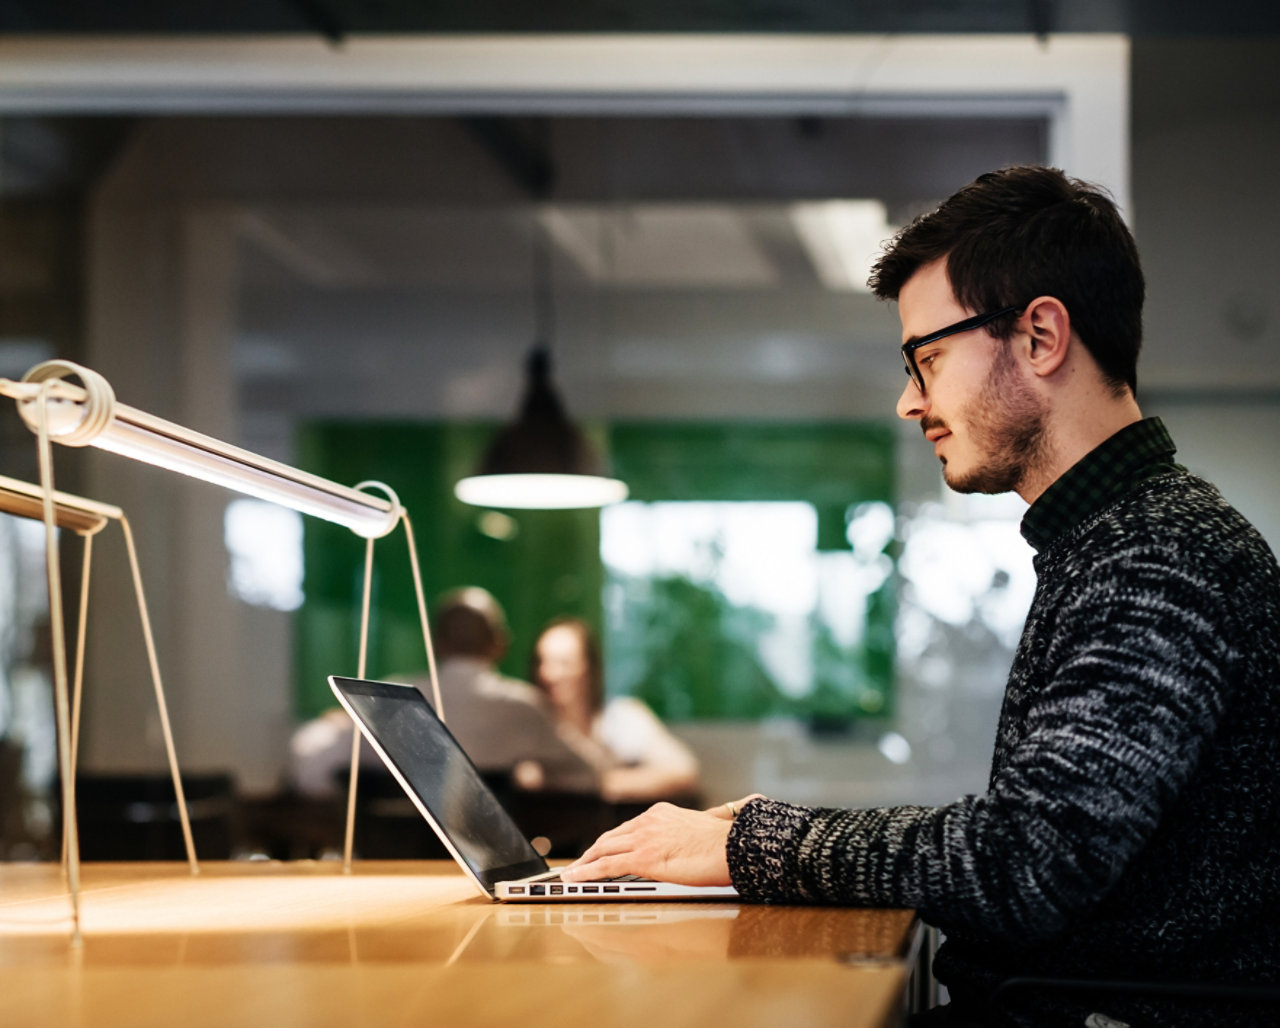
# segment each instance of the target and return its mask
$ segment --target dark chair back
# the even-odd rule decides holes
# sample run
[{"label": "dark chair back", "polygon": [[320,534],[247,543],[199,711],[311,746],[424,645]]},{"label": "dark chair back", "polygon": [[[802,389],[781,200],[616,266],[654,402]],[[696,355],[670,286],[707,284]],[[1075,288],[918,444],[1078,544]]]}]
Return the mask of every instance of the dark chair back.
[{"label": "dark chair back", "polygon": [[[83,772],[76,779],[76,804],[81,859],[88,861],[141,860],[185,860],[187,856],[173,781],[168,773],[110,774]],[[239,834],[239,812],[233,777],[227,773],[184,774],[182,782],[197,859],[230,860]]]}]

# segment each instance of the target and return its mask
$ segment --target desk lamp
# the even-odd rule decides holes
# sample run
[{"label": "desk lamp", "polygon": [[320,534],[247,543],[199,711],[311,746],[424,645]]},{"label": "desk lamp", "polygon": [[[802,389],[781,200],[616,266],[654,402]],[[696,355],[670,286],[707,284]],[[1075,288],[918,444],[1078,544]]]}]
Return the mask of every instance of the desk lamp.
[{"label": "desk lamp", "polygon": [[476,506],[545,509],[565,509],[599,507],[624,500],[629,493],[626,484],[605,474],[602,462],[579,429],[569,419],[550,381],[550,352],[545,346],[536,346],[527,360],[528,384],[517,419],[500,431],[490,443],[478,472],[457,482],[454,493],[460,501]]},{"label": "desk lamp", "polygon": [[[62,857],[73,891],[73,898],[78,898],[78,827],[75,815],[74,783],[80,723],[88,601],[94,538],[110,521],[119,521],[124,535],[140,614],[142,628],[188,860],[193,874],[199,873],[189,816],[179,771],[169,717],[131,528],[122,508],[55,490],[51,493],[53,522],[57,527],[78,533],[84,540],[80,594],[79,621],[74,681],[68,722],[65,682],[55,692],[64,829]],[[45,492],[41,487],[0,475],[0,512],[44,521]],[[60,588],[56,602],[51,588],[50,601],[52,630],[60,636],[62,627]],[[55,667],[61,651],[61,641],[55,649]]]},{"label": "desk lamp", "polygon": [[[40,500],[46,528],[46,563],[50,586],[50,619],[53,633],[55,689],[60,707],[59,730],[63,740],[71,734],[66,713],[67,683],[58,557],[54,531],[59,514],[52,474],[51,440],[70,446],[92,446],[218,485],[346,526],[367,541],[357,677],[365,678],[374,540],[388,535],[399,521],[404,524],[436,711],[444,717],[414,537],[408,515],[389,486],[372,481],[350,488],[279,463],[116,402],[113,389],[99,373],[68,361],[52,360],[36,365],[18,382],[0,378],[0,394],[15,399],[19,413],[37,437],[41,476]],[[343,871],[351,870],[360,733],[353,734]],[[79,940],[78,847],[72,845],[69,860],[76,936]],[[70,774],[64,775],[64,796],[68,795]],[[70,377],[79,378],[81,386],[66,380]],[[369,489],[380,491],[384,496],[370,495]]]}]

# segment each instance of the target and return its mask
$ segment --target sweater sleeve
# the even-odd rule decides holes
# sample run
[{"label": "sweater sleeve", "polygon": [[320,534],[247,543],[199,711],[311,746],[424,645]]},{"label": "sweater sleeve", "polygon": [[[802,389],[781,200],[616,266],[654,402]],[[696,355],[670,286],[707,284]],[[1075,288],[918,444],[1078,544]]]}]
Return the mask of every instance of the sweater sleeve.
[{"label": "sweater sleeve", "polygon": [[764,799],[747,804],[729,834],[729,864],[735,886],[749,899],[911,907],[942,929],[1009,941],[1049,938],[1100,901],[1154,833],[1164,813],[1175,803],[1211,740],[1224,708],[1231,652],[1223,638],[1220,593],[1183,563],[1129,549],[1093,566],[1070,589],[1054,617],[1042,665],[1049,673],[1023,690],[1021,715],[1002,727],[989,791],[938,808],[902,807],[862,810],[813,809]]}]

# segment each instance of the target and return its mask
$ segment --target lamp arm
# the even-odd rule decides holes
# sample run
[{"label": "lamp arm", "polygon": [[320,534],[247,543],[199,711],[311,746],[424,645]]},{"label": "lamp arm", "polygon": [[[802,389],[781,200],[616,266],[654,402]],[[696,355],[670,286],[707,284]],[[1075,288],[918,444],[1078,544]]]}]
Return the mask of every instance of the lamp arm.
[{"label": "lamp arm", "polygon": [[[58,527],[71,530],[86,536],[96,534],[111,520],[118,520],[124,515],[119,507],[58,491],[53,493],[55,521]],[[38,486],[0,474],[0,513],[41,520],[43,516],[43,492]]]},{"label": "lamp arm", "polygon": [[[50,438],[65,445],[82,446],[90,445],[260,498],[343,525],[364,538],[381,538],[393,529],[401,516],[398,503],[327,480],[116,402],[112,388],[100,374],[68,361],[55,360],[36,365],[18,382],[0,378],[0,393],[16,400],[20,415],[33,431],[38,421],[41,390],[45,389]],[[83,387],[64,380],[69,374],[81,378]]]}]

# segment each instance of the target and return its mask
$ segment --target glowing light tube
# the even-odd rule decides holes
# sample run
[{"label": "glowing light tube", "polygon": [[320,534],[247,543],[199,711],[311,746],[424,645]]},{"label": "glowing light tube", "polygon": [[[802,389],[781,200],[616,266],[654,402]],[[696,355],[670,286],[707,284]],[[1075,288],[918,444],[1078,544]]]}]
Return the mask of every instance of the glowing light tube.
[{"label": "glowing light tube", "polygon": [[[90,445],[284,506],[344,526],[365,539],[382,538],[394,528],[401,514],[400,505],[386,498],[329,481],[115,402],[114,393],[102,375],[67,361],[49,361],[32,368],[19,383],[0,379],[0,393],[16,398],[19,412],[33,432],[38,430],[41,383],[56,379],[49,391],[47,411],[50,438],[67,446]],[[81,378],[83,387],[64,381],[69,374]]]}]

